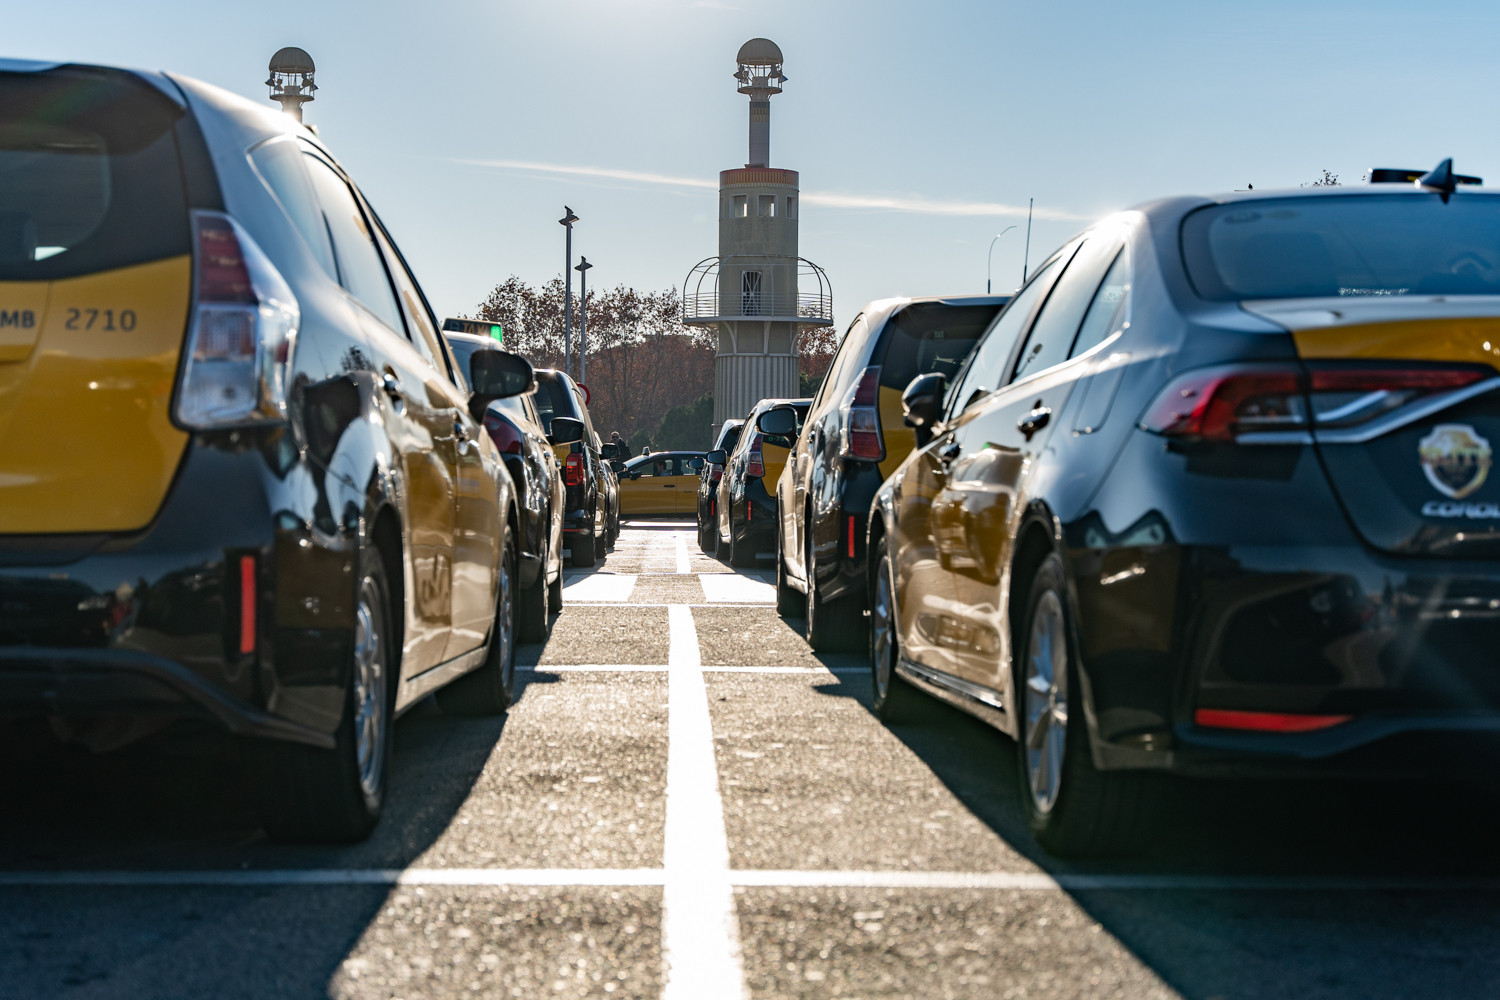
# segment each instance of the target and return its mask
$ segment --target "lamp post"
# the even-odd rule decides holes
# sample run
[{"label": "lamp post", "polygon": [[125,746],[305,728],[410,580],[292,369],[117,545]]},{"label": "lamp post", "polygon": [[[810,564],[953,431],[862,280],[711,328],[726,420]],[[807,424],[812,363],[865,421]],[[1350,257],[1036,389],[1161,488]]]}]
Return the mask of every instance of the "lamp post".
[{"label": "lamp post", "polygon": [[580,264],[573,268],[580,273],[580,370],[579,379],[580,383],[586,383],[587,319],[587,296],[586,287],[587,277],[586,273],[593,265],[589,264],[586,257],[580,257]]},{"label": "lamp post", "polygon": [[987,272],[986,295],[991,294],[992,253],[995,243],[999,238],[1012,229],[1017,228],[1015,224],[1007,227],[992,238],[987,256]]},{"label": "lamp post", "polygon": [[565,345],[564,372],[571,376],[571,347],[572,343],[571,330],[572,311],[571,290],[571,245],[572,227],[579,219],[569,207],[565,205],[565,217],[557,221],[566,228],[565,271]]}]

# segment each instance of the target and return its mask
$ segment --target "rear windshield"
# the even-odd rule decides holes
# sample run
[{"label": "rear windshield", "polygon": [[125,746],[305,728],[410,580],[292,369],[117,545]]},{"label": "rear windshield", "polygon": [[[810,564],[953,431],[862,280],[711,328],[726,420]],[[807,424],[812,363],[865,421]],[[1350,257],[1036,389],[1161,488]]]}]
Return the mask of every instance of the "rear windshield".
[{"label": "rear windshield", "polygon": [[1445,205],[1438,195],[1344,196],[1281,199],[1200,209],[1183,220],[1183,254],[1190,277],[1200,296],[1215,300],[1391,295],[1500,295],[1500,197],[1459,191]]},{"label": "rear windshield", "polygon": [[915,303],[899,311],[887,321],[883,337],[885,344],[881,384],[903,390],[918,375],[939,372],[953,378],[999,311],[1000,305],[948,305],[940,303]]},{"label": "rear windshield", "polygon": [[0,280],[46,280],[75,276],[188,253],[191,249],[188,210],[173,130],[183,111],[140,78],[116,71],[71,68],[37,73],[0,73]]},{"label": "rear windshield", "polygon": [[564,382],[557,378],[543,375],[538,373],[538,388],[533,399],[545,433],[550,434],[552,421],[555,416],[577,419],[582,419],[574,400]]},{"label": "rear windshield", "polygon": [[732,452],[740,437],[744,424],[740,422],[735,424],[727,425],[721,429],[719,441],[715,448]]}]

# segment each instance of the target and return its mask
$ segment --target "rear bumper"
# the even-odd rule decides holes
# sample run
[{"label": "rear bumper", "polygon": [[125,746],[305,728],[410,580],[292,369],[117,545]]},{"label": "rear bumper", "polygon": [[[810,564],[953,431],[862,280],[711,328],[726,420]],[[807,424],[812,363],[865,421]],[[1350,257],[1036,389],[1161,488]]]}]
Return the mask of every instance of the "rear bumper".
[{"label": "rear bumper", "polygon": [[771,552],[775,550],[776,541],[778,505],[774,496],[769,495],[761,478],[749,480],[741,496],[735,499],[731,507],[730,526],[738,544],[748,544],[757,552]]}]

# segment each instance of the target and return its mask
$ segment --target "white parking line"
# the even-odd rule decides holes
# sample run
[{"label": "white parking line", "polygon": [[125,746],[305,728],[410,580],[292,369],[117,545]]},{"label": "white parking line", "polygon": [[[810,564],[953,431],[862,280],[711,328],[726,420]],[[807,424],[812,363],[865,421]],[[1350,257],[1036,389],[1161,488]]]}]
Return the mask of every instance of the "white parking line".
[{"label": "white parking line", "polygon": [[699,578],[706,598],[711,603],[762,604],[775,602],[775,584],[770,584],[737,574],[700,574]]},{"label": "white parking line", "polygon": [[691,566],[688,553],[687,542],[687,537],[685,533],[678,533],[676,537],[676,573],[681,574],[687,574],[691,572]]},{"label": "white parking line", "polygon": [[[853,888],[934,890],[998,890],[1036,892],[1134,891],[1445,892],[1500,892],[1500,878],[1489,876],[1224,876],[1181,874],[1048,874],[1040,872],[725,870],[719,873],[727,886],[751,888]],[[670,886],[673,878],[666,869],[530,869],[411,868],[405,869],[354,869],[15,871],[0,872],[0,888],[282,887],[375,885],[452,886],[519,886],[593,888]],[[724,937],[719,935],[719,951],[724,952]]]},{"label": "white parking line", "polygon": [[687,606],[669,606],[668,745],[664,847],[665,875],[661,927],[665,982],[662,1000],[697,1000],[745,996],[734,894],[729,875],[729,856],[716,764],[711,722],[695,624]]},{"label": "white parking line", "polygon": [[[724,665],[705,665],[700,668],[705,673],[721,673],[779,675],[784,674],[801,675],[849,674],[855,675],[868,673],[869,668],[861,667],[732,666]],[[664,672],[669,668],[665,665],[619,664],[517,664],[517,672],[552,673],[583,672]]]},{"label": "white parking line", "polygon": [[575,576],[564,576],[563,598],[564,604],[592,602],[627,602],[636,582],[636,574],[618,574],[603,572],[594,572]]}]

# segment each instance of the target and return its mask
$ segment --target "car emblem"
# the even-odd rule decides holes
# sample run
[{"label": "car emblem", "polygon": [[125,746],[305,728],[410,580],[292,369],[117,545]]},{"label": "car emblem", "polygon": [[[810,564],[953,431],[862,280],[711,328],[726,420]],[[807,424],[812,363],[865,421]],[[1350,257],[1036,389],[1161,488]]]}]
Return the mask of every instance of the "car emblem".
[{"label": "car emblem", "polygon": [[1439,491],[1452,499],[1461,499],[1475,492],[1485,482],[1492,463],[1492,452],[1489,442],[1477,433],[1474,427],[1464,424],[1438,424],[1419,444],[1420,463],[1428,480]]}]

